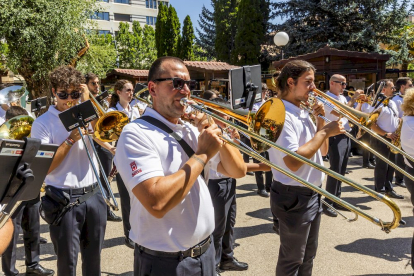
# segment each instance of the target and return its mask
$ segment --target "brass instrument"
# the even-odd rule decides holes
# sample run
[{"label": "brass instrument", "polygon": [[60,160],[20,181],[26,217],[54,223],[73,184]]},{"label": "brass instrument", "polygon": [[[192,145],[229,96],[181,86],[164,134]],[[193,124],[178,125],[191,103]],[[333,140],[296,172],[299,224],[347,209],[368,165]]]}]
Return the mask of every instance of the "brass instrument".
[{"label": "brass instrument", "polygon": [[[206,109],[204,106],[219,112],[232,116],[236,112],[223,105],[205,100],[192,96],[191,98],[197,102],[202,100],[201,104],[191,104],[189,99],[185,98],[181,99],[181,104],[185,106],[191,105],[193,109],[204,113],[225,124],[242,132],[248,133],[251,139],[254,139],[258,143],[263,145],[258,147],[264,149],[268,147],[272,147],[316,169],[320,170],[333,177],[353,187],[386,204],[392,210],[394,217],[391,222],[385,222],[380,219],[370,215],[356,207],[316,186],[298,177],[294,174],[279,167],[269,161],[254,151],[248,150],[236,144],[232,141],[222,136],[226,143],[230,144],[245,153],[278,171],[288,176],[314,191],[320,194],[351,211],[357,216],[353,219],[347,221],[355,221],[359,215],[367,219],[373,223],[381,227],[381,229],[387,233],[398,226],[401,220],[401,212],[398,206],[390,199],[386,196],[376,192],[318,164],[296,153],[279,146],[275,144],[284,122],[284,115],[280,117],[277,115],[272,116],[272,112],[279,108],[277,114],[284,114],[285,112],[283,102],[276,98],[270,99],[263,104],[256,114],[249,114],[241,118],[243,122],[248,122],[251,131],[247,131],[242,127],[226,120],[218,115]],[[266,134],[271,140],[263,138],[261,134]],[[240,118],[241,114],[236,114]]]},{"label": "brass instrument", "polygon": [[1,90],[0,91],[0,104],[7,104],[15,102],[20,100],[20,98],[24,95],[26,91],[24,87],[22,86],[17,85],[13,86],[7,87]]},{"label": "brass instrument", "polygon": [[[395,147],[402,150],[401,145],[401,132],[403,121],[401,117],[399,123],[399,124],[395,133],[398,137],[394,140],[391,141],[391,142],[394,146]],[[390,148],[391,153],[396,154],[400,153],[394,149],[395,148]]]},{"label": "brass instrument", "polygon": [[21,115],[12,118],[0,126],[0,139],[2,139],[23,140],[24,137],[30,137],[31,129],[34,119],[31,117],[27,115]]},{"label": "brass instrument", "polygon": [[[367,96],[363,99],[357,99],[356,102],[359,103],[367,103],[371,105],[373,101],[372,97],[368,95],[365,95]],[[343,92],[347,92],[350,97],[353,97],[355,95],[355,91],[350,91],[346,89],[344,89]]]}]

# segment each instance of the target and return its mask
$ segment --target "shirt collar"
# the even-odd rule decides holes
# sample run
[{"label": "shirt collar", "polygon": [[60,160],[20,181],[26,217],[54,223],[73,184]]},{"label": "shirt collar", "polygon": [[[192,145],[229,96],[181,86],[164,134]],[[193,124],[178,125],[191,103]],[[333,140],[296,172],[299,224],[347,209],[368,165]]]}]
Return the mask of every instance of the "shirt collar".
[{"label": "shirt collar", "polygon": [[57,117],[58,117],[58,115],[62,112],[58,110],[57,110],[55,105],[50,105],[48,111],[53,115]]},{"label": "shirt collar", "polygon": [[287,111],[296,115],[301,118],[307,118],[309,113],[306,111],[285,100],[282,99],[283,104],[284,103],[286,111]]},{"label": "shirt collar", "polygon": [[183,121],[180,118],[177,124],[172,123],[169,121],[156,111],[153,108],[147,107],[144,112],[143,116],[149,116],[159,120],[173,130],[179,130],[183,128],[185,126]]},{"label": "shirt collar", "polygon": [[117,104],[118,105],[116,105],[119,111],[123,111],[130,112],[131,110],[131,109],[130,107],[129,111],[122,107],[122,104],[121,106],[119,101]]}]

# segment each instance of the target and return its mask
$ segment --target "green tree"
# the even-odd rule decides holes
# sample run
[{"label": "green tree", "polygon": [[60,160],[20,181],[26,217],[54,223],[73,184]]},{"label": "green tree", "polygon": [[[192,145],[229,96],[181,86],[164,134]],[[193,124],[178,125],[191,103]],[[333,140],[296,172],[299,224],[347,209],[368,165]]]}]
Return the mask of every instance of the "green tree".
[{"label": "green tree", "polygon": [[194,31],[190,16],[188,15],[187,15],[184,21],[184,23],[182,32],[182,36],[180,45],[181,55],[180,53],[180,58],[184,60],[194,60],[194,37],[195,39]]},{"label": "green tree", "polygon": [[136,59],[137,50],[135,47],[135,36],[129,31],[130,25],[126,22],[120,22],[119,26],[119,30],[116,36],[117,47],[119,58],[119,64],[121,68],[134,68],[135,63]]},{"label": "green tree", "polygon": [[216,30],[215,48],[217,60],[227,62],[231,62],[232,58],[232,53],[234,49],[235,45],[235,39],[237,28],[237,21],[238,5],[241,0],[212,0],[214,8],[214,19]]},{"label": "green tree", "polygon": [[168,32],[167,28],[168,8],[166,5],[161,2],[159,5],[159,9],[155,26],[156,27],[155,36],[155,43],[158,57],[161,57],[167,55],[167,45],[166,36]]},{"label": "green tree", "polygon": [[261,4],[262,0],[241,0],[239,6],[237,22],[238,27],[235,39],[235,48],[233,52],[233,63],[240,65],[248,65],[257,64],[259,61],[261,46],[264,40],[266,33],[265,29],[267,24],[266,18],[269,17],[262,13]]},{"label": "green tree", "polygon": [[275,2],[272,4],[274,17],[288,18],[285,22],[275,25],[273,29],[277,31],[281,30],[287,32],[290,37],[290,41],[284,51],[287,57],[313,52],[328,44],[332,47],[345,50],[369,52],[379,51],[379,42],[385,41],[387,36],[404,25],[409,13],[413,9],[409,6],[410,0],[327,0],[323,1],[317,0],[291,0],[282,2]]},{"label": "green tree", "polygon": [[[216,33],[216,29],[214,19],[214,12],[209,10],[203,5],[201,13],[200,13],[198,22],[199,28],[196,28],[197,35],[196,40],[197,45],[194,50],[196,56],[198,56],[196,60],[200,60],[202,58],[208,60],[213,60],[216,56],[215,47]],[[214,4],[212,0],[213,10],[214,11]]]},{"label": "green tree", "polygon": [[84,73],[92,72],[98,75],[100,79],[106,78],[106,74],[110,71],[115,68],[117,55],[111,34],[104,35],[100,35],[93,33],[88,36],[88,40],[90,44],[90,48],[82,59],[77,63],[77,69]]},{"label": "green tree", "polygon": [[28,89],[33,97],[43,96],[48,94],[48,73],[56,67],[65,64],[69,64],[81,49],[85,47],[85,39],[83,36],[90,27],[88,23],[90,18],[97,9],[96,1],[84,0],[73,0],[69,1],[51,0],[2,0],[0,3],[0,38],[6,39],[9,49],[7,56],[7,66],[13,71],[22,75],[26,82]]},{"label": "green tree", "polygon": [[4,42],[0,41],[0,73],[1,73],[7,70],[6,58],[8,54],[8,46],[6,42]]},{"label": "green tree", "polygon": [[149,26],[150,25],[145,25],[143,29],[142,48],[143,55],[141,65],[141,69],[149,69],[151,65],[157,58],[157,51],[156,47],[155,38],[156,33],[153,27]]},{"label": "green tree", "polygon": [[134,41],[135,55],[135,59],[133,64],[133,68],[140,69],[141,69],[141,64],[143,57],[143,51],[144,53],[142,46],[143,35],[143,31],[139,22],[140,21],[133,21],[132,28],[132,33]]},{"label": "green tree", "polygon": [[180,22],[177,13],[175,9],[171,4],[168,9],[168,15],[166,23],[166,31],[163,37],[166,43],[166,54],[169,56],[176,56],[178,57],[180,53],[179,49],[180,41]]}]

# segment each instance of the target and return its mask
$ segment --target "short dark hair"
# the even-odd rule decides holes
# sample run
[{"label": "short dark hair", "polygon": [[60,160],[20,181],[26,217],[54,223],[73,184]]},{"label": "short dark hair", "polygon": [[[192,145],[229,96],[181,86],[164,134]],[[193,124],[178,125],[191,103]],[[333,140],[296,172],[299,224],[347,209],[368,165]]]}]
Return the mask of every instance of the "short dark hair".
[{"label": "short dark hair", "polygon": [[215,90],[207,90],[205,91],[204,91],[203,95],[203,99],[210,100],[211,100],[214,95],[216,95],[218,97],[219,92]]},{"label": "short dark hair", "polygon": [[408,81],[411,81],[411,78],[409,77],[402,77],[398,78],[395,84],[396,90],[396,91],[400,91],[402,85],[407,85]]},{"label": "short dark hair", "polygon": [[289,90],[289,85],[288,87],[287,80],[290,78],[292,78],[296,84],[299,77],[300,77],[306,72],[311,71],[316,72],[316,70],[314,66],[308,62],[303,60],[295,60],[288,62],[283,68],[280,73],[280,74],[277,79],[276,84],[277,89],[281,92],[281,97],[283,97],[287,94]]},{"label": "short dark hair", "polygon": [[53,70],[49,75],[50,83],[52,88],[56,89],[60,88],[65,89],[67,89],[71,87],[78,87],[82,84],[85,83],[85,79],[83,74],[82,73],[71,66],[60,66]]},{"label": "short dark hair", "polygon": [[169,56],[163,56],[165,57],[161,57],[154,61],[149,71],[148,77],[148,81],[152,81],[161,77],[161,76],[164,72],[162,65],[165,61],[173,61],[179,64],[181,64],[185,66],[185,63],[180,58]]},{"label": "short dark hair", "polygon": [[99,77],[95,74],[91,72],[90,72],[86,74],[85,77],[85,81],[86,85],[90,80],[93,80],[97,78],[99,79]]},{"label": "short dark hair", "polygon": [[20,106],[10,106],[10,107],[6,112],[6,113],[5,117],[6,121],[12,119],[14,117],[22,115],[28,115],[28,113],[25,109]]}]

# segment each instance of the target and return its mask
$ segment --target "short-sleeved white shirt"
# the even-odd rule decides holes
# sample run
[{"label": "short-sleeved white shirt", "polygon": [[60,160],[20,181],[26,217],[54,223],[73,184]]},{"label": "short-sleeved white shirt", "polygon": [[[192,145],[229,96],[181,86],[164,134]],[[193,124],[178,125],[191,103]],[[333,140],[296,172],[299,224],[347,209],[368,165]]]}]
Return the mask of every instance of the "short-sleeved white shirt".
[{"label": "short-sleeved white shirt", "polygon": [[[58,188],[80,188],[88,186],[97,181],[92,169],[82,140],[78,140],[72,147],[60,165],[46,176],[45,183]],[[66,129],[58,116],[61,112],[56,109],[55,106],[50,106],[47,112],[36,119],[33,124],[31,130],[31,137],[40,139],[42,144],[54,144],[61,145],[67,138],[71,134]],[[96,168],[98,168],[97,161],[92,148],[87,137],[85,137],[86,143],[94,161]]]},{"label": "short-sleeved white shirt", "polygon": [[396,104],[398,111],[398,117],[401,118],[403,117],[403,112],[401,108],[401,106],[403,102],[403,96],[399,93],[397,94],[393,97],[391,101],[392,101]]},{"label": "short-sleeved white shirt", "polygon": [[119,102],[116,105],[116,107],[112,107],[108,109],[108,113],[110,111],[119,111],[123,112],[127,115],[130,120],[131,121],[132,121],[140,117],[140,114],[138,108],[135,106],[130,106],[129,111],[122,107],[122,106]]},{"label": "short-sleeved white shirt", "polygon": [[[283,129],[276,143],[277,145],[295,152],[299,149],[298,148],[305,144],[315,136],[316,132],[316,127],[310,117],[308,112],[299,108],[288,101],[282,100],[286,109],[286,117]],[[269,148],[269,158],[271,162],[282,168],[317,186],[321,186],[323,180],[326,175],[322,172],[313,168],[306,164],[304,164],[295,172],[291,171],[286,165],[283,158],[287,155],[274,148]],[[275,180],[280,182],[285,185],[299,186],[303,186],[302,184],[279,172],[272,168],[273,176]],[[323,165],[322,157],[319,149],[315,155],[310,158],[310,160],[319,164]]]},{"label": "short-sleeved white shirt", "polygon": [[[345,96],[341,95],[338,96],[329,91],[326,94],[331,97],[345,105],[349,104],[348,103],[347,98],[346,100]],[[325,117],[331,121],[337,121],[339,117],[331,113],[334,110],[328,106],[326,106],[326,108]],[[348,122],[348,119],[344,117],[342,117],[340,121],[341,121],[343,126],[344,126],[345,130],[349,131],[351,129]]]},{"label": "short-sleeved white shirt", "polygon": [[374,109],[374,107],[367,103],[363,103],[361,106],[361,111],[365,113],[371,113]]},{"label": "short-sleeved white shirt", "polygon": [[[131,225],[130,238],[135,242],[150,249],[167,252],[175,252],[185,250],[197,244],[208,237],[213,231],[215,226],[214,217],[214,211],[208,188],[203,178],[199,176],[187,195],[182,202],[169,211],[163,218],[159,219],[150,214],[131,191],[135,186],[150,178],[167,176],[176,173],[190,158],[174,138],[145,121],[138,119],[125,126],[118,141],[118,145],[114,160],[118,170],[130,194],[131,204],[130,221]],[[186,141],[193,150],[197,149],[199,130],[188,123],[180,121],[177,125],[168,121],[153,109],[148,107],[143,115],[156,118],[165,124]]]},{"label": "short-sleeved white shirt", "polygon": [[[409,155],[413,157],[414,157],[414,116],[405,116],[401,118],[403,119],[403,121],[400,138],[401,140],[401,146],[404,151]],[[410,167],[412,168],[411,164],[404,157],[405,161],[405,164]]]},{"label": "short-sleeved white shirt", "polygon": [[389,101],[388,105],[386,106],[385,106],[381,104],[382,109],[380,114],[378,117],[377,121],[377,125],[383,130],[388,133],[393,133],[397,128],[399,123],[398,110],[396,105],[393,101]]}]

